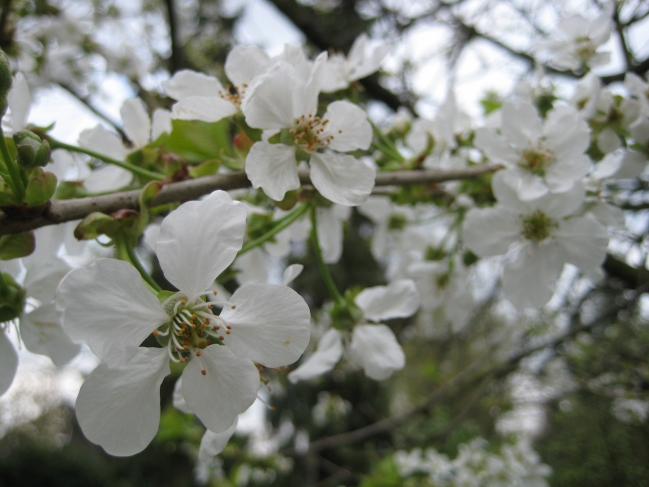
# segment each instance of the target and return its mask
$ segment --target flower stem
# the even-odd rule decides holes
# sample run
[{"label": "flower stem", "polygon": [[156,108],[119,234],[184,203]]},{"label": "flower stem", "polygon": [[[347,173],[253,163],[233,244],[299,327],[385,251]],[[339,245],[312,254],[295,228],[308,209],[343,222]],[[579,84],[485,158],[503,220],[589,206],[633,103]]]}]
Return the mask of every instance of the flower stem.
[{"label": "flower stem", "polygon": [[383,145],[378,144],[373,142],[372,144],[375,148],[379,150],[385,154],[393,158],[400,163],[406,160],[404,156],[400,153],[392,141],[370,120],[373,130],[374,134],[380,139]]},{"label": "flower stem", "polygon": [[161,181],[165,179],[165,176],[159,173],[153,172],[126,162],[117,160],[91,150],[71,145],[49,138],[50,147],[53,149],[63,149],[71,152],[82,153],[103,161],[123,168],[133,173],[149,179]]},{"label": "flower stem", "polygon": [[339,305],[344,306],[345,302],[343,297],[337,288],[330,273],[326,263],[324,261],[317,233],[317,218],[316,214],[317,210],[316,207],[311,207],[311,221],[312,225],[311,234],[311,238],[315,256],[319,267],[327,288],[333,300]]},{"label": "flower stem", "polygon": [[25,186],[21,176],[19,167],[13,159],[8,149],[2,128],[0,127],[0,150],[7,170],[10,176],[11,182],[7,181],[15,195],[18,200],[22,199],[25,193]]},{"label": "flower stem", "polygon": [[138,271],[145,282],[154,292],[155,294],[163,290],[147,272],[142,265],[134,251],[134,248],[127,242],[127,238],[120,232],[120,236],[116,240],[116,256],[121,260],[131,263]]},{"label": "flower stem", "polygon": [[273,237],[289,226],[296,220],[305,213],[308,208],[308,205],[302,204],[286,215],[282,218],[278,220],[276,225],[270,230],[261,236],[255,239],[250,241],[239,250],[238,256],[239,256],[260,245],[271,239]]}]

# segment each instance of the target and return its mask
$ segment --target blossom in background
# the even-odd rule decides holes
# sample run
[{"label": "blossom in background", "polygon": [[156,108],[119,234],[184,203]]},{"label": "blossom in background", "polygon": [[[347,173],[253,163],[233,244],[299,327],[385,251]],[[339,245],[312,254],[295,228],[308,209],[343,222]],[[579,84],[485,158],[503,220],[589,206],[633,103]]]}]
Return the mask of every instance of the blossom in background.
[{"label": "blossom in background", "polygon": [[[365,371],[366,376],[375,380],[384,380],[389,378],[394,372],[403,368],[405,364],[405,355],[392,330],[384,324],[370,324],[366,322],[378,323],[383,320],[410,317],[419,309],[420,301],[414,281],[409,280],[397,280],[386,286],[379,286],[365,289],[355,297],[355,304],[363,311],[363,320],[353,327],[348,348],[350,360]],[[325,333],[320,340],[317,350],[296,369],[287,376],[292,383],[315,378],[333,369],[343,354],[343,339],[348,339],[339,330],[332,328]]]},{"label": "blossom in background", "polygon": [[[58,289],[56,303],[64,327],[73,340],[86,343],[102,362],[82,385],[76,405],[77,416],[85,435],[113,455],[132,455],[145,448],[157,432],[159,420],[159,387],[164,377],[169,374],[169,361],[187,363],[182,375],[182,395],[187,405],[211,432],[221,433],[231,426],[237,415],[249,407],[255,399],[260,382],[259,373],[252,361],[270,367],[288,365],[298,359],[309,341],[310,310],[300,296],[288,287],[256,284],[240,287],[231,297],[219,316],[213,315],[211,303],[202,297],[211,292],[214,281],[232,262],[242,245],[247,210],[223,191],[216,191],[204,200],[187,202],[174,211],[162,222],[156,248],[158,259],[165,276],[180,292],[161,294],[160,300],[148,290],[133,266],[119,260],[99,259],[94,264],[73,271],[65,277]],[[144,348],[139,346],[152,332],[164,344],[163,348]]]},{"label": "blossom in background", "polygon": [[[123,129],[133,147],[125,147],[118,135],[99,124],[92,129],[83,130],[79,136],[79,146],[122,162],[131,151],[145,147],[150,141],[154,141],[164,133],[170,133],[172,128],[169,111],[162,109],[155,109],[152,119],[148,115],[144,102],[138,98],[125,100],[120,111],[123,122]],[[98,193],[117,190],[129,184],[133,178],[133,174],[127,170],[111,164],[106,164],[93,171],[85,178],[84,185],[90,193]]]},{"label": "blossom in background", "polygon": [[321,88],[323,92],[328,93],[347,88],[352,82],[367,77],[378,70],[381,63],[390,50],[390,46],[386,44],[381,44],[372,48],[368,48],[368,35],[364,33],[357,37],[349,51],[347,57],[341,54],[331,54],[328,59],[324,70]]},{"label": "blossom in background", "polygon": [[516,191],[519,199],[529,201],[551,193],[566,192],[590,170],[590,159],[584,153],[590,142],[589,129],[586,123],[572,107],[560,106],[550,111],[545,122],[541,119],[533,105],[527,102],[504,102],[502,109],[501,136],[491,129],[481,128],[476,131],[475,145],[482,150],[493,163],[501,163],[507,168],[500,173],[503,181]]},{"label": "blossom in background", "polygon": [[616,4],[610,0],[604,6],[600,14],[594,19],[589,21],[580,15],[572,15],[559,21],[555,37],[538,44],[535,50],[538,53],[546,53],[551,63],[560,68],[575,70],[600,66],[608,63],[610,59],[610,52],[598,52],[598,48],[608,41],[612,28],[611,17]]},{"label": "blossom in background", "polygon": [[295,66],[284,61],[279,61],[267,72],[257,78],[255,85],[251,87],[242,108],[246,121],[251,127],[263,129],[268,137],[276,135],[279,143],[273,143],[269,140],[255,142],[246,159],[246,173],[255,188],[262,188],[269,197],[275,200],[282,200],[286,192],[300,187],[297,168],[297,156],[299,152],[309,159],[311,181],[317,190],[332,202],[348,206],[356,206],[366,200],[374,185],[375,170],[352,156],[339,153],[369,148],[372,137],[372,129],[363,110],[359,107],[347,101],[336,101],[330,104],[322,117],[316,116],[320,81],[327,55],[323,52],[310,68],[308,78],[298,71]]},{"label": "blossom in background", "polygon": [[551,298],[553,285],[560,275],[566,262],[578,267],[589,277],[599,276],[599,268],[605,257],[608,241],[606,228],[593,219],[577,216],[585,197],[585,191],[581,183],[576,184],[569,192],[549,194],[533,201],[521,201],[514,190],[506,184],[504,172],[498,172],[492,179],[493,192],[498,202],[494,207],[481,209],[473,208],[466,215],[463,226],[464,243],[479,257],[488,257],[507,254],[509,259],[505,265],[502,281],[505,295],[517,308],[540,308]]}]

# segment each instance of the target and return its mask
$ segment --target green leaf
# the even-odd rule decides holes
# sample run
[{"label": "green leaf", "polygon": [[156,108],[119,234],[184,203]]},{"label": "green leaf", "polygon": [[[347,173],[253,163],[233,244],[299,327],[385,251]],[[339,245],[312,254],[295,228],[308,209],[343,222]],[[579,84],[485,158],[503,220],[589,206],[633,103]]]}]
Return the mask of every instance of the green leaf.
[{"label": "green leaf", "polygon": [[191,177],[194,178],[216,174],[221,165],[222,161],[219,159],[211,159],[197,166],[190,167],[188,170]]},{"label": "green leaf", "polygon": [[35,250],[35,240],[33,232],[24,233],[13,235],[5,235],[0,238],[0,260],[9,260],[28,256]]},{"label": "green leaf", "polygon": [[167,140],[166,146],[169,151],[178,155],[190,163],[198,164],[225,155],[233,156],[230,133],[230,122],[225,119],[214,123],[209,123],[198,121],[172,120],[173,129]]}]

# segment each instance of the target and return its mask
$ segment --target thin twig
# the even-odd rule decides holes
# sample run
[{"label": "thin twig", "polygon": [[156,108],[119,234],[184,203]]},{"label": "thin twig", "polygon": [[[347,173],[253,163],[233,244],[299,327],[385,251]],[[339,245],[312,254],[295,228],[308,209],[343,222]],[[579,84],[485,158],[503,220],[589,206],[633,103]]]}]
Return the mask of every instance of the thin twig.
[{"label": "thin twig", "polygon": [[[42,216],[26,220],[11,219],[0,213],[0,235],[19,233],[54,224],[81,219],[93,212],[100,212],[109,214],[121,209],[138,209],[138,203],[141,190],[134,190],[93,197],[64,200],[52,200]],[[195,199],[218,189],[229,190],[250,187],[251,184],[243,171],[224,175],[214,175],[191,180],[167,184],[153,201],[152,206]],[[483,174],[497,171],[502,166],[494,165],[478,165],[466,169],[450,170],[434,169],[379,173],[376,178],[376,186],[392,186],[434,183],[453,180],[476,178]],[[311,183],[308,171],[299,173],[302,184],[307,185]]]}]

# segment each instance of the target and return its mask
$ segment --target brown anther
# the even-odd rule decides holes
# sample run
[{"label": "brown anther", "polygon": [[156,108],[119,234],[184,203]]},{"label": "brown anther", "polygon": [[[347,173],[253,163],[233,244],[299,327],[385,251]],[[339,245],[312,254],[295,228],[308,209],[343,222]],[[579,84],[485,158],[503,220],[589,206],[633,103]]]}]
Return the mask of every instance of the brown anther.
[{"label": "brown anther", "polygon": [[197,315],[196,314],[192,314],[191,317],[194,321],[195,320],[197,319]]},{"label": "brown anther", "polygon": [[210,338],[206,339],[207,344],[210,345],[212,343],[210,339],[208,339]]},{"label": "brown anther", "polygon": [[157,336],[159,332],[158,331],[157,329],[152,332],[154,336]]},{"label": "brown anther", "polygon": [[236,304],[232,304],[231,307],[231,309],[236,309]]},{"label": "brown anther", "polygon": [[208,305],[207,308],[211,310],[212,310],[212,306],[210,305]]},{"label": "brown anther", "polygon": [[201,371],[202,375],[203,375],[205,376],[207,372],[205,371],[207,370],[203,369]]},{"label": "brown anther", "polygon": [[217,295],[217,290],[213,290],[213,295]]},{"label": "brown anther", "polygon": [[186,303],[186,301],[185,300],[181,300],[180,303],[181,305],[185,305]]},{"label": "brown anther", "polygon": [[184,350],[188,350],[189,349],[189,345],[188,344],[184,344],[183,347]]},{"label": "brown anther", "polygon": [[218,331],[220,328],[220,326],[219,325],[215,325],[214,327],[213,325],[213,329]]},{"label": "brown anther", "polygon": [[197,351],[196,352],[196,356],[199,357],[202,355],[201,351],[199,350]]},{"label": "brown anther", "polygon": [[226,329],[230,330],[233,328],[229,325],[226,325]]},{"label": "brown anther", "polygon": [[226,335],[227,335],[231,334],[231,330],[226,330]]},{"label": "brown anther", "polygon": [[221,341],[224,340],[225,337],[221,335],[220,334],[219,338]]}]

